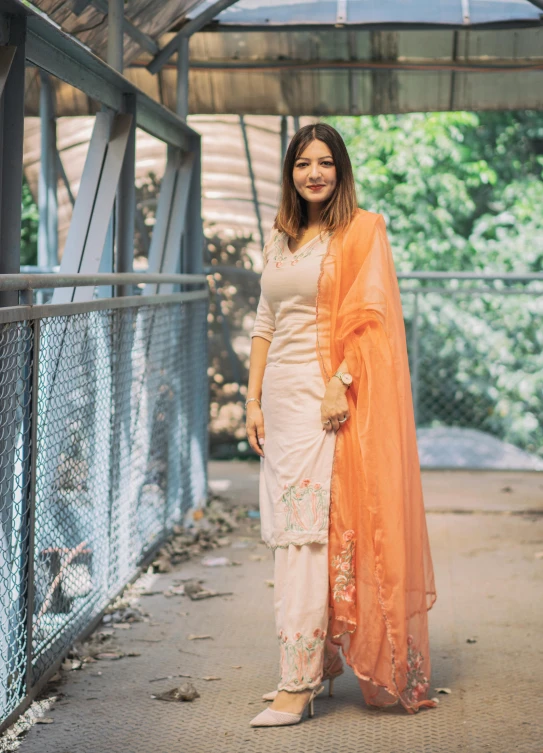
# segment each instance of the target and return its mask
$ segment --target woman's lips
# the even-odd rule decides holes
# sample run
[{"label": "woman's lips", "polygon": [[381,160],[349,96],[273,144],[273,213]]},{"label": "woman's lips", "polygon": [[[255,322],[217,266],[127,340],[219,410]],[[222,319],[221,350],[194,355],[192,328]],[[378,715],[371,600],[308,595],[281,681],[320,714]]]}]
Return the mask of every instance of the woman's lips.
[{"label": "woman's lips", "polygon": [[312,186],[308,186],[309,190],[310,190],[315,192],[320,190],[326,186],[322,185],[314,185],[316,186],[310,185]]}]

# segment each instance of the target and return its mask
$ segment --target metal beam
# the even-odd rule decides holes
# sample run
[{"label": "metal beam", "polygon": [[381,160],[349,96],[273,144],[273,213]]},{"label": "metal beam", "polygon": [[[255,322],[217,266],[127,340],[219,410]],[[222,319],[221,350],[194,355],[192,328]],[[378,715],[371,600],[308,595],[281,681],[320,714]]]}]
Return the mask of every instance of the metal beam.
[{"label": "metal beam", "polygon": [[[88,273],[95,274],[99,269],[122,165],[129,136],[132,119],[131,114],[116,114],[102,112],[97,114],[77,199],[75,204],[60,270],[60,274]],[[92,290],[78,289],[55,290],[53,298],[54,304],[73,300],[83,300],[92,295]]]},{"label": "metal beam", "polygon": [[4,88],[16,50],[15,46],[2,46],[0,49],[0,98],[2,95]]},{"label": "metal beam", "polygon": [[[0,101],[0,274],[18,273],[20,266],[21,210],[23,146],[24,113],[25,49],[26,17],[11,18],[9,46],[15,48],[9,72],[6,78]],[[17,303],[17,293],[0,292],[0,306],[9,306]]]},{"label": "metal beam", "polygon": [[261,248],[264,249],[265,242],[259,203],[254,172],[252,164],[252,160],[244,116],[240,114],[240,124],[244,145],[248,171],[250,180],[254,207],[257,224],[260,237]]},{"label": "metal beam", "polygon": [[58,262],[58,209],[57,190],[58,180],[57,163],[56,124],[53,91],[49,75],[40,70],[40,121],[41,143],[40,167],[38,193],[39,217],[38,244],[38,266],[55,266]]},{"label": "metal beam", "polygon": [[73,208],[75,202],[75,198],[71,189],[71,186],[66,173],[60,154],[57,149],[56,155],[57,171],[59,176],[63,182],[65,187],[68,194],[68,197]]},{"label": "metal beam", "polygon": [[186,121],[189,109],[188,105],[189,95],[189,38],[181,38],[177,56],[177,85],[176,108],[178,116]]},{"label": "metal beam", "polygon": [[107,57],[107,61],[110,66],[121,73],[123,72],[124,56],[123,32],[124,24],[124,0],[108,0],[108,18]]},{"label": "metal beam", "polygon": [[28,30],[26,50],[27,58],[30,62],[82,91],[88,96],[117,111],[122,110],[123,95],[127,93],[135,94],[138,100],[137,117],[137,125],[159,139],[185,150],[190,149],[193,142],[199,136],[171,111],[162,106],[140,91],[137,87],[107,65],[76,40],[64,33],[46,19],[36,14],[25,6],[21,6],[28,15]]},{"label": "metal beam", "polygon": [[280,137],[281,161],[281,172],[283,166],[288,146],[288,123],[287,116],[283,115],[281,118]]},{"label": "metal beam", "polygon": [[[132,39],[143,49],[151,55],[156,55],[160,50],[159,46],[153,39],[125,17],[124,20],[124,33]],[[108,15],[108,0],[76,0],[73,7],[74,14],[79,15],[87,8],[89,4],[93,5],[97,10],[105,15]]]},{"label": "metal beam", "polygon": [[[115,270],[120,273],[133,272],[135,218],[136,205],[135,182],[136,132],[135,124],[136,114],[136,98],[132,95],[125,95],[124,112],[132,116],[126,149],[120,176],[116,205],[116,247]],[[118,295],[128,295],[129,290],[125,285],[118,289]]]},{"label": "metal beam", "polygon": [[216,2],[183,26],[181,30],[176,35],[155,57],[147,67],[150,72],[154,74],[158,72],[174,53],[178,50],[181,40],[190,36],[200,30],[210,21],[223,11],[238,1],[236,0],[216,0]]}]

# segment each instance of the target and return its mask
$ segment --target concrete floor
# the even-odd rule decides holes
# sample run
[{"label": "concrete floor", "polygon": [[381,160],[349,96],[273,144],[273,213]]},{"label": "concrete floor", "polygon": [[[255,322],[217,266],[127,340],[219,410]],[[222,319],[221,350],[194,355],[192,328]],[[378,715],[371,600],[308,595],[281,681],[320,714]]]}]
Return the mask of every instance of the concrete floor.
[{"label": "concrete floor", "polygon": [[[543,749],[543,661],[542,620],[543,544],[543,475],[534,473],[460,472],[425,472],[425,493],[439,598],[430,616],[434,687],[450,687],[450,695],[440,695],[440,706],[409,717],[398,709],[381,712],[365,709],[357,683],[350,670],[337,680],[335,698],[318,697],[315,718],[288,729],[251,729],[247,722],[264,707],[259,696],[277,684],[278,658],[273,622],[272,589],[264,582],[272,576],[272,556],[259,541],[257,522],[231,535],[233,545],[216,552],[242,563],[239,567],[205,568],[198,559],[179,567],[174,574],[156,576],[151,589],[162,591],[181,578],[200,577],[218,591],[233,591],[233,595],[194,603],[183,597],[166,598],[163,594],[141,598],[143,607],[151,614],[151,622],[135,624],[130,630],[117,632],[120,650],[141,652],[141,656],[90,665],[81,672],[71,672],[62,689],[65,695],[48,713],[54,724],[33,726],[20,748],[23,753],[267,753],[366,753],[540,753]],[[257,507],[258,463],[214,462],[210,468],[212,483],[234,503]],[[184,680],[149,681],[179,673],[190,674],[201,696],[192,703],[165,703],[150,699],[151,694],[169,689]],[[211,635],[207,640],[186,640],[190,633]],[[221,679],[205,681],[211,675]]]}]

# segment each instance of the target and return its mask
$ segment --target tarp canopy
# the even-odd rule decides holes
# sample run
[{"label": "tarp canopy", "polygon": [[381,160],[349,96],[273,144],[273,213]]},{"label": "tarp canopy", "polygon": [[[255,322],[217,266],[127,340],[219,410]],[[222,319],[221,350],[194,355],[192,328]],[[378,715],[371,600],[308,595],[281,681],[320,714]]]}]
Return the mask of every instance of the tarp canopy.
[{"label": "tarp canopy", "polygon": [[[211,114],[310,115],[398,113],[416,111],[504,109],[540,109],[543,105],[543,0],[333,0],[239,0],[190,38],[190,113]],[[149,95],[174,109],[176,88],[175,55],[154,75],[146,68],[155,55],[149,45],[162,49],[187,20],[200,14],[211,2],[196,4],[194,0],[132,0],[126,6],[126,19],[147,37],[144,43],[135,41],[134,34],[125,33],[125,75]],[[107,54],[107,0],[40,0],[35,4],[68,32],[80,39],[102,58]],[[59,115],[89,114],[95,105],[58,82],[57,101]],[[28,114],[37,114],[39,94],[36,71],[29,70],[27,80]]]}]

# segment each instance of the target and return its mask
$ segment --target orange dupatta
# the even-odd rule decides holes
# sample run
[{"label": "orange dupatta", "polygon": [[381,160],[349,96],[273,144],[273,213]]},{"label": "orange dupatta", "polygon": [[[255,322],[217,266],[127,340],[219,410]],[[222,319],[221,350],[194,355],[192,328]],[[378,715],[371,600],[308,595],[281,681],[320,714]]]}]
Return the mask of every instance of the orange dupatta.
[{"label": "orange dupatta", "polygon": [[436,599],[434,578],[424,510],[403,316],[398,285],[383,216],[360,209],[346,231],[333,238],[322,264],[317,297],[317,353],[325,383],[345,358],[354,381],[347,393],[350,417],[337,434],[331,488],[329,540],[329,564],[333,641],[342,646],[346,660],[358,677],[365,700],[372,706],[387,706],[399,701],[410,712],[436,704],[426,698],[429,688],[430,666],[427,613]]}]

